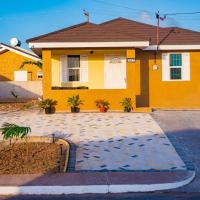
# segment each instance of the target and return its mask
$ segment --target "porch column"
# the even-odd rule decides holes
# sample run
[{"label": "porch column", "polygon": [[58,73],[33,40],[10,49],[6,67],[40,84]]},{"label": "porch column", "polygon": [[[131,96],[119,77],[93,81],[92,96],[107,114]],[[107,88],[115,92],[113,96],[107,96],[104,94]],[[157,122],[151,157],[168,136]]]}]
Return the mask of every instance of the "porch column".
[{"label": "porch column", "polygon": [[49,98],[49,96],[51,92],[51,88],[52,84],[51,85],[52,80],[51,73],[51,50],[44,50],[42,51],[43,65],[43,85],[42,83],[43,87],[43,98]]},{"label": "porch column", "polygon": [[136,58],[136,56],[135,49],[128,49],[126,50],[127,64],[127,88],[131,94],[129,95],[133,97],[133,101],[135,102],[135,108],[136,106],[136,96],[138,92],[138,85],[140,81],[140,75],[138,73]]},{"label": "porch column", "polygon": [[136,71],[135,73],[136,68],[135,55],[135,49],[128,49],[126,50],[127,66],[127,89],[131,89],[134,93],[135,95],[135,77]]}]

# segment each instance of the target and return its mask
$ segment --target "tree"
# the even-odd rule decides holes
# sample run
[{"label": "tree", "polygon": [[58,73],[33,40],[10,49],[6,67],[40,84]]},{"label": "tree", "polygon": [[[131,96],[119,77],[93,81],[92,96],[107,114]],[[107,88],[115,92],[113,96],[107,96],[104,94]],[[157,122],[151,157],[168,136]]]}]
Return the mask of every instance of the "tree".
[{"label": "tree", "polygon": [[22,62],[22,63],[20,67],[20,69],[24,68],[25,65],[34,65],[41,69],[42,69],[42,62],[40,61],[26,61]]}]

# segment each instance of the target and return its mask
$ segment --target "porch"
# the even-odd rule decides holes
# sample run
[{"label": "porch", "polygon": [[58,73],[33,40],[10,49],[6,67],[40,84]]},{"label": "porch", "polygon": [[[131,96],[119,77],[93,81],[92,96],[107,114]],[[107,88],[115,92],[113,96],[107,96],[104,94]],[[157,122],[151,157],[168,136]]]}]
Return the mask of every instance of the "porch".
[{"label": "porch", "polygon": [[96,108],[94,102],[97,99],[105,99],[109,101],[111,110],[122,110],[120,103],[121,100],[126,97],[130,97],[134,102],[136,110],[146,111],[146,109],[136,109],[136,95],[140,95],[140,60],[136,59],[136,49],[62,49],[54,49],[52,50],[43,50],[43,74],[44,72],[43,84],[44,98],[51,98],[58,101],[57,110],[60,111],[68,110],[69,108],[66,103],[67,97],[79,94],[81,99],[84,101],[84,105],[81,106],[81,110],[95,110]]}]

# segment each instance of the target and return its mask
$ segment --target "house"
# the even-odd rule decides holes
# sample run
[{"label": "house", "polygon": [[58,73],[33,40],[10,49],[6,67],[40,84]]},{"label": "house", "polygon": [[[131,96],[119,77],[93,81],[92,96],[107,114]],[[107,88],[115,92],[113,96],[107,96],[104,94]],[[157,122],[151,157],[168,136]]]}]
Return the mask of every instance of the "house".
[{"label": "house", "polygon": [[42,74],[41,69],[35,66],[30,64],[26,65],[21,69],[20,68],[23,62],[28,61],[36,62],[40,61],[40,58],[34,53],[26,50],[16,45],[17,46],[7,45],[9,44],[0,43],[0,81],[32,81],[41,80],[42,76]]},{"label": "house", "polygon": [[30,48],[38,55],[42,55],[43,61],[43,97],[58,100],[57,110],[65,110],[69,109],[66,102],[68,96],[79,94],[84,103],[81,108],[85,110],[91,110],[96,109],[94,102],[96,99],[103,98],[107,99],[110,103],[111,110],[122,110],[121,106],[119,102],[125,97],[131,97],[135,102],[137,109],[148,108],[200,108],[200,33],[190,30],[175,27],[159,28],[158,41],[157,38],[157,27],[123,18],[119,18],[99,24],[86,22],[27,40]]}]

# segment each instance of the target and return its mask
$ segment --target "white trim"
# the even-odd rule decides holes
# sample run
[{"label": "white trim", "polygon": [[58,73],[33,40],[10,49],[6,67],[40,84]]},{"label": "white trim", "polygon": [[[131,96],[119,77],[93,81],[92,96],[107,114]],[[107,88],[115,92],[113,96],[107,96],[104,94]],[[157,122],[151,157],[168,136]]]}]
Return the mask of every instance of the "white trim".
[{"label": "white trim", "polygon": [[2,47],[1,49],[0,47],[0,52],[6,51],[4,50],[6,49]]},{"label": "white trim", "polygon": [[[6,49],[10,51],[23,56],[29,58],[33,60],[39,61],[42,59],[35,57],[36,55],[31,52],[28,51],[18,47],[12,48],[13,47],[9,47],[6,45],[0,44],[1,47],[5,49],[4,50]],[[28,53],[32,54],[33,55],[26,54]],[[19,50],[18,50],[15,48],[19,48]],[[24,52],[21,52],[23,51],[26,51]],[[21,51],[20,50],[21,50],[23,50]],[[28,52],[26,53],[25,52]]]},{"label": "white trim", "polygon": [[149,41],[139,41],[137,42],[131,41],[127,42],[44,42],[38,43],[30,42],[29,45],[30,48],[78,48],[95,47],[148,47],[149,45]]},{"label": "white trim", "polygon": [[[158,49],[159,50],[200,50],[200,45],[160,45]],[[148,47],[143,49],[144,50],[157,50],[157,45],[152,45]]]},{"label": "white trim", "polygon": [[[190,81],[190,53],[188,52],[185,53],[181,52],[171,52],[167,53],[162,53],[162,81],[167,82],[177,82]],[[182,56],[182,66],[170,66],[170,55],[172,54],[181,54]],[[170,76],[170,69],[172,68],[181,68],[181,79],[171,79]]]}]

